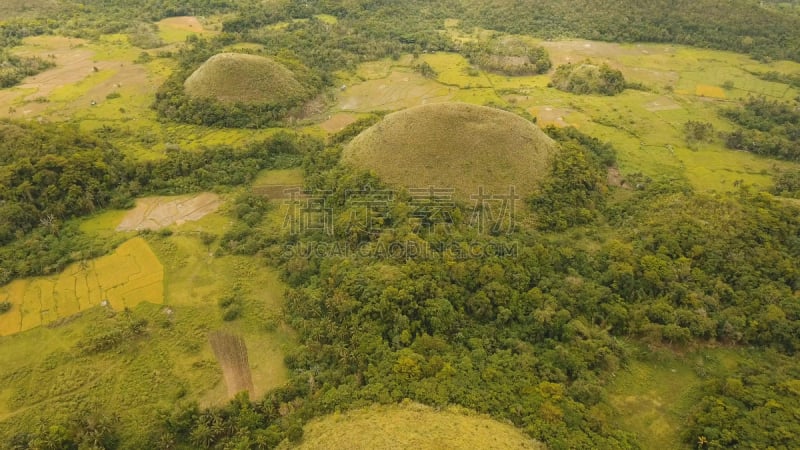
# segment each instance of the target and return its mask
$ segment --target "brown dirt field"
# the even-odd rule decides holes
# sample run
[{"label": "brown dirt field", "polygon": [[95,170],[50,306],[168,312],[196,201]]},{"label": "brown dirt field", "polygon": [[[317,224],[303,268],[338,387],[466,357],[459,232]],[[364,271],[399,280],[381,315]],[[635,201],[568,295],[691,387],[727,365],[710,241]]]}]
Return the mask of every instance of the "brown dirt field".
[{"label": "brown dirt field", "polygon": [[24,56],[37,56],[50,59],[56,63],[56,67],[43,72],[37,75],[25,78],[22,83],[13,88],[0,91],[0,116],[5,116],[9,114],[8,107],[20,101],[26,102],[23,106],[17,107],[17,115],[36,115],[47,109],[50,104],[46,103],[31,102],[34,98],[46,97],[59,87],[67,84],[76,83],[82,80],[93,72],[93,67],[97,65],[93,60],[93,51],[81,47],[88,41],[75,38],[44,36],[25,38],[24,43],[27,48],[17,54]]},{"label": "brown dirt field", "polygon": [[137,200],[136,207],[127,214],[117,228],[118,231],[132,231],[145,229],[156,230],[174,224],[180,225],[188,221],[195,221],[217,210],[222,202],[218,195],[210,193],[204,193],[191,197],[150,197]]},{"label": "brown dirt field", "polygon": [[227,388],[229,397],[234,397],[238,392],[247,391],[252,397],[254,389],[249,361],[247,348],[244,339],[240,336],[218,331],[210,334],[209,338],[212,349],[220,365]]},{"label": "brown dirt field", "polygon": [[[88,42],[81,39],[53,36],[25,38],[23,49],[17,54],[28,56],[37,56],[52,60],[56,63],[56,67],[25,79],[16,87],[0,91],[0,117],[35,117],[52,110],[57,118],[69,118],[75,111],[85,110],[92,100],[101,103],[105,101],[105,96],[125,86],[138,90],[149,85],[157,86],[151,80],[145,67],[130,62],[114,61],[94,61],[95,52],[83,46]],[[79,83],[95,73],[94,68],[98,69],[99,73],[112,73],[76,99],[65,103],[37,102],[37,98],[49,98],[58,88]]]},{"label": "brown dirt field", "polygon": [[329,133],[334,133],[339,131],[357,120],[357,116],[347,113],[339,113],[329,117],[326,121],[320,124],[320,127],[324,130]]}]

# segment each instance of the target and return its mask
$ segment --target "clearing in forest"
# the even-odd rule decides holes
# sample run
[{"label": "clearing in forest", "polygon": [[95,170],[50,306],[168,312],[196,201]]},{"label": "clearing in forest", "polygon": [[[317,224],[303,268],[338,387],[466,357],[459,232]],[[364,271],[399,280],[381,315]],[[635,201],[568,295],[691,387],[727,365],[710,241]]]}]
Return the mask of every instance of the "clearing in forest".
[{"label": "clearing in forest", "polygon": [[175,224],[180,225],[188,221],[195,221],[217,210],[222,202],[218,195],[211,193],[203,193],[188,197],[150,197],[138,199],[135,208],[129,211],[117,227],[117,231],[157,230]]}]

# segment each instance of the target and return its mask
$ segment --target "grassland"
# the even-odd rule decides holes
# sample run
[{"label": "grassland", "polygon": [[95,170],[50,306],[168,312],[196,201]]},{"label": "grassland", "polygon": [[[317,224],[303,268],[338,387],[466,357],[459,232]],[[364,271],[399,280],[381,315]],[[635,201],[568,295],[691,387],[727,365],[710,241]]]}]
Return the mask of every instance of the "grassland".
[{"label": "grassland", "polygon": [[[148,301],[142,296],[134,296],[136,301],[117,306],[115,299],[127,295],[123,288],[108,297],[117,312],[100,306],[87,306],[69,317],[10,336],[0,336],[0,437],[5,441],[16,429],[34,427],[41,418],[41,411],[48,411],[48,420],[56,421],[88,408],[109,417],[116,413],[122,437],[133,443],[138,431],[159,422],[159,411],[171,411],[177,403],[196,401],[205,406],[221,404],[230,398],[221,369],[210,347],[208,336],[213,330],[223,330],[242,336],[248,349],[255,399],[286,382],[288,374],[282,360],[287,348],[294,345],[294,334],[282,324],[280,311],[284,286],[275,274],[254,257],[213,255],[218,243],[204,244],[200,237],[201,230],[220,234],[230,226],[228,217],[213,212],[199,220],[171,226],[172,235],[150,233],[121,245],[116,253],[89,263],[101,283],[117,283],[125,277],[132,255],[146,247],[151,260],[135,259],[140,265],[160,269],[159,302]],[[87,355],[79,343],[116,327],[125,315],[118,312],[122,306],[129,306],[132,316],[147,320],[146,332],[140,338],[124,341],[112,351]],[[112,211],[90,219],[80,228],[96,235],[113,237],[121,235],[114,231],[125,213]],[[218,303],[219,297],[237,291],[242,303],[242,315],[237,321],[223,321]],[[24,289],[41,282],[37,280],[22,280],[4,288],[3,293],[13,288],[22,293],[24,299],[41,295],[42,290]],[[63,277],[54,277],[51,283],[56,294]],[[74,293],[61,290],[65,297],[75,298]],[[0,318],[14,317],[14,310]]]},{"label": "grassland", "polygon": [[164,303],[163,279],[164,275],[162,266],[145,241],[140,238],[134,238],[119,246],[113,254],[93,260],[73,264],[57,276],[18,280],[0,288],[0,301],[10,301],[13,306],[10,312],[0,316],[0,335],[9,335],[66,319],[82,311],[104,303],[116,310],[134,307],[141,302]]},{"label": "grassland", "polygon": [[387,68],[388,72],[383,76],[378,75],[377,70],[384,69],[384,65],[373,64],[364,69],[365,77],[374,76],[378,78],[369,78],[354,85],[348,85],[344,91],[340,93],[339,102],[334,110],[350,112],[366,112],[378,110],[397,110],[428,103],[444,102],[452,99],[455,90],[437,83],[418,74],[407,68]]},{"label": "grassland", "polygon": [[401,449],[439,450],[504,449],[544,449],[543,445],[531,440],[513,426],[495,421],[459,408],[454,408],[438,411],[426,406],[409,402],[400,405],[390,406],[375,406],[365,409],[339,413],[312,421],[305,427],[303,441],[295,446],[284,443],[280,448],[284,450],[308,450],[317,449],[338,450],[378,450]]},{"label": "grassland", "polygon": [[489,194],[507,193],[510,186],[515,186],[517,193],[524,196],[533,192],[537,183],[547,174],[551,157],[555,151],[555,144],[536,126],[516,115],[493,108],[479,107],[462,103],[443,103],[420,106],[389,115],[353,140],[342,155],[345,162],[374,172],[389,182],[404,187],[427,187],[454,188],[456,197],[468,199],[482,188]]}]

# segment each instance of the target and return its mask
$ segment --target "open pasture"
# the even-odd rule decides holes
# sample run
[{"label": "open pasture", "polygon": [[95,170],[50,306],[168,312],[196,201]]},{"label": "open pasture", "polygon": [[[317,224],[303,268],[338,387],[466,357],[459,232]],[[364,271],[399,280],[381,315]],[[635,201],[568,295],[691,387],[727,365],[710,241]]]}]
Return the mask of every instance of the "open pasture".
[{"label": "open pasture", "polygon": [[407,69],[394,69],[385,78],[373,79],[348,87],[338,95],[338,103],[334,109],[341,111],[354,112],[366,112],[380,110],[397,110],[423,104],[449,101],[453,96],[453,89],[426,78],[417,73]]}]

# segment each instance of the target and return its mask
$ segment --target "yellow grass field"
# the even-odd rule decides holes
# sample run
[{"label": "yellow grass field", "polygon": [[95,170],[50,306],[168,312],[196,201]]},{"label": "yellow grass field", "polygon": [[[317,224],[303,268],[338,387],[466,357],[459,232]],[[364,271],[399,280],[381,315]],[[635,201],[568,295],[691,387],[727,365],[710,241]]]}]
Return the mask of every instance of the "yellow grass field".
[{"label": "yellow grass field", "polygon": [[68,267],[59,275],[18,280],[0,288],[0,301],[10,301],[13,307],[9,312],[0,316],[0,336],[13,334],[62,319],[107,301],[109,306],[117,310],[134,306],[142,302],[164,303],[164,268],[143,238],[134,238],[120,245],[113,254],[89,261],[74,264]]},{"label": "yellow grass field", "polygon": [[699,84],[696,86],[695,93],[698,96],[716,98],[724,99],[726,96],[725,91],[721,88],[717,86]]}]

